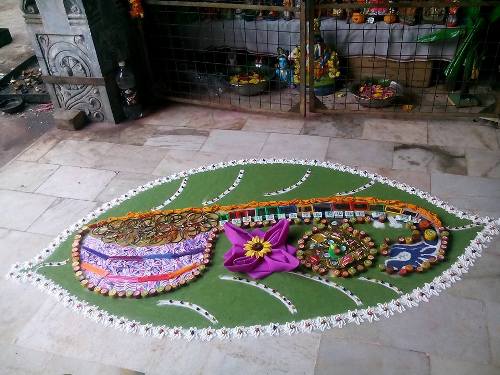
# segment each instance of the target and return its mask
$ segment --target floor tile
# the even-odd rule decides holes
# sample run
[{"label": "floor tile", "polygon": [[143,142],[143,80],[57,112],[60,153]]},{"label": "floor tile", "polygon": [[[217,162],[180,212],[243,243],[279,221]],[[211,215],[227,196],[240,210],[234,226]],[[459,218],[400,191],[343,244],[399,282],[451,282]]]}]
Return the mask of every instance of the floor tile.
[{"label": "floor tile", "polygon": [[398,182],[405,183],[413,187],[420,189],[424,191],[430,192],[430,174],[426,172],[413,170],[393,169],[381,168],[367,167],[366,169],[371,172],[376,173],[394,180]]},{"label": "floor tile", "polygon": [[125,124],[120,125],[109,122],[91,122],[82,129],[78,131],[66,130],[58,129],[58,133],[65,139],[69,139],[83,141],[91,141],[113,143],[119,143],[120,139],[121,130],[126,128],[129,125]]},{"label": "floor tile", "polygon": [[114,144],[96,163],[96,168],[137,173],[151,173],[165,156],[168,150],[162,148],[150,147],[143,147],[131,145],[126,145]]},{"label": "floor tile", "polygon": [[[178,127],[166,125],[158,125],[140,124],[132,121],[128,126],[124,127],[120,126],[119,135],[119,141],[116,143],[144,146],[149,139],[153,144],[156,138],[167,136],[201,136],[205,137],[209,134],[208,130],[201,130],[183,127]],[[156,146],[162,146],[161,144]]]},{"label": "floor tile", "polygon": [[116,174],[117,173],[112,171],[66,166],[61,167],[35,191],[38,193],[45,194],[65,198],[70,198],[84,200],[94,200]]},{"label": "floor tile", "polygon": [[[492,359],[492,363],[496,366],[500,366],[500,303],[486,302],[487,321],[490,340],[490,347]],[[498,368],[497,374],[500,373],[500,368]]]},{"label": "floor tile", "polygon": [[[22,117],[18,115],[6,115],[2,113],[0,116],[0,145],[0,166],[4,165],[22,153],[28,147],[32,144],[45,132],[52,127],[54,122],[50,113],[45,113],[40,114],[26,113]],[[5,53],[3,48],[1,54]]]},{"label": "floor tile", "polygon": [[36,350],[28,349],[15,345],[2,345],[0,348],[0,359],[3,364],[3,370],[7,374],[60,374],[83,375],[96,375],[100,374],[113,375],[140,375],[141,373],[112,366],[108,366],[95,362],[85,361],[79,358],[71,358],[48,353]]},{"label": "floor tile", "polygon": [[498,276],[494,277],[481,277],[464,277],[454,288],[450,289],[449,293],[454,296],[478,300],[486,302],[491,302],[500,303],[500,296],[498,292],[500,285],[500,279]]},{"label": "floor tile", "polygon": [[52,356],[40,351],[26,349],[10,344],[0,344],[0,360],[2,363],[2,370],[4,374],[24,374],[39,375],[43,374],[45,367],[52,358]]},{"label": "floor tile", "polygon": [[454,359],[449,359],[437,357],[431,355],[430,360],[431,370],[430,375],[444,375],[448,374],[453,375],[468,375],[472,374],[477,375],[498,375],[500,372],[500,367],[490,365],[478,364],[471,361],[462,361]]},{"label": "floor tile", "polygon": [[155,126],[146,124],[142,124],[135,122],[131,122],[119,125],[119,130],[117,130],[118,135],[118,139],[114,143],[135,145],[139,146],[143,146],[147,139],[153,135],[158,127],[162,126]]},{"label": "floor tile", "polygon": [[304,125],[304,120],[302,119],[283,118],[277,117],[261,116],[253,115],[248,118],[242,130],[247,131],[251,131],[268,132],[277,133],[300,134],[302,129]]},{"label": "floor tile", "polygon": [[119,172],[109,183],[96,199],[99,202],[107,202],[113,199],[118,197],[132,189],[147,183],[156,179],[157,177],[152,175],[146,174],[135,173],[127,172]]},{"label": "floor tile", "polygon": [[148,128],[153,129],[153,135],[158,136],[171,136],[169,135],[178,136],[191,136],[208,137],[210,133],[210,129],[200,129],[184,127],[162,126],[149,126]]},{"label": "floor tile", "polygon": [[398,349],[376,343],[364,343],[360,341],[340,339],[329,336],[323,336],[321,342],[318,355],[315,372],[316,375],[330,375],[334,373],[349,375],[370,375],[374,374],[395,375],[406,374],[419,375],[425,375],[429,374],[429,359],[425,353],[415,351]]},{"label": "floor tile", "polygon": [[[215,109],[211,113],[212,121],[209,125],[205,125],[205,128],[221,129],[230,130],[241,130],[246,122],[250,114],[235,111],[231,111]],[[185,126],[189,126],[198,127],[195,120],[193,120]]]},{"label": "floor tile", "polygon": [[151,113],[147,114],[141,119],[135,122],[142,124],[160,125],[181,126],[186,126],[189,121],[195,116],[201,114],[205,114],[205,117],[210,111],[210,109],[189,105],[185,105],[173,103],[165,107],[157,110]]},{"label": "floor tile", "polygon": [[[229,342],[214,342],[213,348],[208,353],[206,362],[202,370],[207,373],[232,375],[233,374],[309,374],[313,373],[320,341],[320,334],[302,334],[290,336],[250,338]],[[255,350],[256,345],[266,350]],[[192,374],[193,371],[186,371]]]},{"label": "floor tile", "polygon": [[28,232],[46,234],[55,236],[74,223],[82,218],[95,209],[97,204],[95,202],[82,200],[60,198],[49,207],[27,230]]},{"label": "floor tile", "polygon": [[[13,343],[18,334],[31,319],[33,316],[47,300],[47,296],[29,284],[23,284],[4,279],[0,281],[0,292],[4,301],[10,302],[0,304],[0,346]],[[30,258],[23,258],[18,261],[24,261]],[[0,349],[0,359],[2,352]]]},{"label": "floor tile", "polygon": [[4,190],[0,190],[0,207],[2,208],[0,216],[0,227],[19,230],[26,230],[32,223],[38,217],[54,202],[56,198],[44,195],[20,192]]},{"label": "floor tile", "polygon": [[[107,327],[103,326],[83,317],[58,303],[53,298],[49,298],[23,327],[16,336],[16,344],[25,348],[37,350],[68,357],[78,358],[84,361],[98,362],[108,366],[114,366],[144,372],[152,363],[156,363],[161,355],[162,349],[168,341],[159,340],[151,337],[142,337],[138,335],[132,335]],[[110,343],[119,343],[119,350],[115,350],[110,356],[109,347]]]},{"label": "floor tile", "polygon": [[183,171],[209,164],[218,163],[225,160],[225,154],[221,154],[208,152],[194,152],[179,150],[171,150],[160,163],[153,172],[154,175],[161,176],[166,176]]},{"label": "floor tile", "polygon": [[429,134],[428,137],[428,143],[432,145],[438,145],[459,147],[468,148],[475,148],[491,150],[499,150],[499,145],[496,136],[495,130],[491,127],[477,124],[471,121],[431,121],[428,125]]},{"label": "floor tile", "polygon": [[156,135],[146,139],[145,146],[161,147],[178,150],[185,150],[198,151],[206,140],[208,137],[193,135],[162,135],[160,136]]},{"label": "floor tile", "polygon": [[241,130],[246,122],[250,114],[234,111],[204,108],[204,111],[199,111],[194,114],[185,125],[186,127],[190,128],[210,130],[210,129],[233,130]]},{"label": "floor tile", "polygon": [[213,130],[200,151],[205,152],[222,154],[235,153],[248,156],[249,157],[254,157],[258,156],[263,146],[269,135],[265,133],[255,132],[248,132],[228,130]]},{"label": "floor tile", "polygon": [[60,374],[83,375],[145,375],[143,372],[126,369],[116,366],[111,366],[93,361],[83,360],[78,357],[66,357],[53,354],[49,356],[49,360],[43,369],[46,374]]},{"label": "floor tile", "polygon": [[494,178],[500,178],[500,152],[483,150],[473,149],[467,149],[466,152],[467,165],[468,175],[473,176],[487,177]]},{"label": "floor tile", "polygon": [[367,140],[347,139],[343,139],[331,138],[326,157],[327,161],[328,160],[358,167],[371,167],[392,169],[393,155],[394,146],[392,143]]},{"label": "floor tile", "polygon": [[57,170],[59,166],[50,164],[46,164],[20,161],[13,161],[0,170],[0,189],[5,189],[29,192],[33,192],[49,177]]},{"label": "floor tile", "polygon": [[366,139],[392,142],[410,144],[427,144],[427,121],[409,121],[385,119],[379,118],[381,119],[365,119],[363,131],[361,138]]},{"label": "floor tile", "polygon": [[447,147],[420,145],[414,145],[400,144],[394,147],[393,169],[414,170],[428,172],[435,170],[440,172],[453,174],[466,175],[467,169],[464,149]]},{"label": "floor tile", "polygon": [[436,172],[432,172],[431,177],[431,185],[432,193],[441,197],[446,198],[461,196],[479,197],[500,198],[500,182],[496,179],[490,179],[481,177],[461,176]]},{"label": "floor tile", "polygon": [[261,157],[268,158],[308,159],[324,160],[327,152],[329,142],[329,138],[325,137],[300,135],[283,134],[271,133],[264,146],[260,155]]},{"label": "floor tile", "polygon": [[342,116],[336,116],[332,118],[326,116],[319,119],[312,119],[306,120],[302,133],[306,135],[313,135],[338,138],[346,138],[350,139],[357,138],[361,138],[363,130],[363,120],[357,118]]},{"label": "floor tile", "polygon": [[46,246],[50,243],[53,238],[52,236],[31,233],[14,230],[8,230],[2,229],[0,232],[0,275],[3,276],[8,272],[12,264],[25,261],[32,258],[36,255]]},{"label": "floor tile", "polygon": [[[492,364],[498,368],[500,368],[500,339],[498,338],[491,338],[490,341],[490,348],[492,355]],[[498,371],[494,374],[498,374]]]},{"label": "floor tile", "polygon": [[55,135],[53,131],[49,131],[49,132],[43,135],[29,147],[20,154],[15,160],[33,162],[37,161],[49,151],[56,145],[60,142],[60,138]]},{"label": "floor tile", "polygon": [[471,213],[482,216],[488,216],[494,218],[500,218],[500,200],[497,198],[484,197],[476,196],[476,197],[468,195],[460,196],[455,196],[451,197],[439,195],[441,197],[447,202],[455,206],[456,207]]},{"label": "floor tile", "polygon": [[[474,362],[488,364],[490,359],[485,307],[481,301],[453,296],[447,290],[438,297],[400,314],[396,314],[389,319],[384,318],[377,322],[359,325],[349,325],[341,329],[336,329],[325,332],[324,335],[332,336],[339,339],[346,338],[367,342],[373,342],[400,349],[411,350],[432,354],[437,356]],[[448,290],[453,290],[455,286]]]},{"label": "floor tile", "polygon": [[41,162],[55,164],[83,167],[94,167],[99,159],[105,155],[106,153],[113,145],[112,143],[88,141],[82,140],[63,140],[40,159]]}]

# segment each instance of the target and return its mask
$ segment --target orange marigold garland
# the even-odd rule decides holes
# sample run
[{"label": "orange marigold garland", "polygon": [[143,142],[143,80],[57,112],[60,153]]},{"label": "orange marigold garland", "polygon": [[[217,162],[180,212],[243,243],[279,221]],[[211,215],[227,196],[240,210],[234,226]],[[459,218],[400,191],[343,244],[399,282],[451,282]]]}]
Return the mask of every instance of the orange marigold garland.
[{"label": "orange marigold garland", "polygon": [[129,0],[130,10],[130,14],[132,18],[144,18],[144,10],[142,4],[142,0]]}]

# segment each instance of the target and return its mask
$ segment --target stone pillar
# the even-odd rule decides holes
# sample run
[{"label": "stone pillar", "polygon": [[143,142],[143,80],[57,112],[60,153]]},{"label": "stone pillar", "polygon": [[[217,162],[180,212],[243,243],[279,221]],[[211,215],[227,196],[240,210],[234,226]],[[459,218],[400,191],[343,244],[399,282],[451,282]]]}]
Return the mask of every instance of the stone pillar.
[{"label": "stone pillar", "polygon": [[114,81],[114,77],[118,61],[129,57],[127,38],[129,24],[127,12],[120,0],[21,0],[21,6],[27,26],[32,36],[32,43],[49,93],[56,108],[67,110],[83,110],[91,121],[102,121],[119,122],[123,117],[118,89]]}]

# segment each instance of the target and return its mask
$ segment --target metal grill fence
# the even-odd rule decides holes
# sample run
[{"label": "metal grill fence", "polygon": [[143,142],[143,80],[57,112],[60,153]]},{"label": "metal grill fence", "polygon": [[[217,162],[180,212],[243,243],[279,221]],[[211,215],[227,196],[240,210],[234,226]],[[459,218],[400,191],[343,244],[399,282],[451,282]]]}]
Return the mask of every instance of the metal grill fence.
[{"label": "metal grill fence", "polygon": [[499,116],[498,88],[500,39],[498,33],[498,20],[494,21],[495,2],[433,2],[388,2],[384,0],[357,1],[343,0],[323,1],[267,0],[252,0],[225,2],[168,1],[146,0],[146,16],[144,25],[152,72],[155,78],[154,92],[160,96],[172,100],[253,111],[292,112],[350,113],[387,114],[402,116]]}]

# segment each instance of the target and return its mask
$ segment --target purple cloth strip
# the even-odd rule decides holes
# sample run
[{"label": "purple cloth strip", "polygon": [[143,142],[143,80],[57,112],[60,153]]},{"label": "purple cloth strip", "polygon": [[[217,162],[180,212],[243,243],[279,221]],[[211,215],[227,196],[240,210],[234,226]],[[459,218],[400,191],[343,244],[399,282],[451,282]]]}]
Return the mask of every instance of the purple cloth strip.
[{"label": "purple cloth strip", "polygon": [[139,256],[109,256],[108,260],[115,260],[134,261],[143,261],[144,259],[143,257]]},{"label": "purple cloth strip", "polygon": [[141,256],[109,256],[105,254],[90,248],[86,246],[82,246],[83,249],[96,256],[106,260],[112,260],[135,261],[142,261],[146,259],[173,259],[189,255],[194,255],[203,252],[204,247],[200,247],[180,253],[174,254],[169,253],[165,254],[152,254]]},{"label": "purple cloth strip", "polygon": [[138,278],[139,277],[127,276],[113,275],[109,275],[105,277],[106,279],[111,280],[125,282],[137,282]]},{"label": "purple cloth strip", "polygon": [[102,253],[88,247],[83,245],[81,248],[94,255],[104,259],[106,260],[110,257],[107,255]]}]

